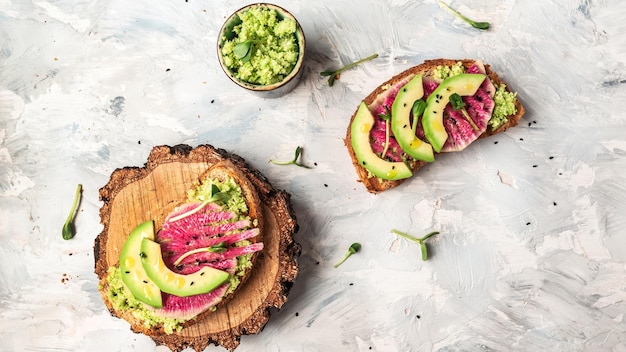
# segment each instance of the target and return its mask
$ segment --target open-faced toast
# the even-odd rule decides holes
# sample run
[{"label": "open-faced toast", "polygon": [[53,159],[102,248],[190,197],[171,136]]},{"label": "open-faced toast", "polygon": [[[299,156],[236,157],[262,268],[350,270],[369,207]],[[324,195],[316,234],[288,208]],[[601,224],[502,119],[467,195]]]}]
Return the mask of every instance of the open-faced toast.
[{"label": "open-faced toast", "polygon": [[[212,342],[231,350],[237,346],[241,335],[259,333],[269,318],[270,308],[280,308],[285,301],[298,271],[296,260],[301,248],[293,239],[297,226],[288,193],[273,188],[266,178],[236,155],[205,145],[192,149],[186,146],[154,147],[144,168],[126,167],[115,171],[107,185],[99,191],[104,204],[100,212],[104,229],[95,242],[95,271],[99,278],[99,289],[105,304],[111,314],[127,321],[133,331],[148,335],[158,344],[166,345],[175,352],[189,347],[199,352]],[[170,278],[181,286],[173,288],[162,282]],[[127,283],[129,276],[141,279],[138,285]],[[137,273],[137,267],[142,267],[146,273]],[[142,245],[133,244],[135,236]],[[159,290],[159,295],[146,294]]]},{"label": "open-faced toast", "polygon": [[[496,134],[518,124],[525,111],[519,99],[490,67],[478,60],[461,60],[437,59],[412,67],[384,82],[365,98],[352,116],[347,129],[345,144],[355,167],[359,181],[373,194],[398,186],[408,179],[421,167],[434,160],[439,153],[461,150],[475,140]],[[453,98],[459,97],[466,107],[452,107]],[[421,100],[421,111],[418,105],[417,100]],[[446,133],[442,137],[440,132],[445,129]]]}]

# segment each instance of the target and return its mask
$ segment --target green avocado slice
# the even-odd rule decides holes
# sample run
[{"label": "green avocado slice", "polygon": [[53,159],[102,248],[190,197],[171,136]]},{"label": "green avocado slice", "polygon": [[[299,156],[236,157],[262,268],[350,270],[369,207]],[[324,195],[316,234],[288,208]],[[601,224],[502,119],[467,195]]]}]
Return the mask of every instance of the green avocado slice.
[{"label": "green avocado slice", "polygon": [[154,221],[146,221],[135,228],[130,234],[123,246],[120,256],[120,261],[119,268],[122,280],[125,285],[136,299],[153,307],[158,308],[162,308],[162,300],[161,291],[153,281],[149,279],[141,263],[140,252],[143,239],[154,239]]},{"label": "green avocado slice", "polygon": [[446,106],[449,102],[449,96],[455,93],[461,96],[472,96],[477,92],[486,76],[482,74],[461,74],[445,79],[431,94],[427,99],[427,104],[422,121],[423,126],[426,137],[436,152],[440,152],[448,137],[448,135],[443,124],[443,113]]},{"label": "green avocado slice", "polygon": [[[426,142],[422,141],[414,134],[410,120],[411,110],[414,102],[423,97],[424,93],[422,82],[422,75],[416,75],[405,85],[400,89],[392,105],[392,120],[391,125],[393,133],[403,151],[412,157],[419,160],[430,162],[434,161],[434,155],[432,146]],[[414,117],[414,123],[416,123],[418,117]]]},{"label": "green avocado slice", "polygon": [[147,275],[158,287],[161,291],[181,297],[185,297],[210,292],[229,279],[230,273],[207,266],[192,274],[184,275],[176,273],[169,269],[165,264],[162,257],[161,246],[156,242],[147,238],[143,238],[141,245],[141,249],[140,253],[142,265]]},{"label": "green avocado slice", "polygon": [[408,178],[412,175],[412,172],[404,162],[391,162],[381,158],[373,152],[370,141],[369,135],[374,123],[374,117],[364,102],[361,102],[351,126],[351,145],[355,155],[360,165],[377,177],[388,180],[396,180]]}]

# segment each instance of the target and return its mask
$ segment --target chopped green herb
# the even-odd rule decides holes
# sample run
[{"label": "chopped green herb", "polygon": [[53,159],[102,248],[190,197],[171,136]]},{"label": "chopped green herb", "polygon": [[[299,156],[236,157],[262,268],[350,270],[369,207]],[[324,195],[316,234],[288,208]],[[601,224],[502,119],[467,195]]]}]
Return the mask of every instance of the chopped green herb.
[{"label": "chopped green herb", "polygon": [[406,233],[399,231],[395,229],[392,229],[391,232],[399,236],[400,236],[417,243],[420,245],[421,252],[423,261],[426,261],[428,257],[428,253],[427,246],[425,242],[426,240],[432,236],[439,234],[437,231],[431,232],[427,234],[421,238],[417,238],[410,235]]},{"label": "chopped green herb", "polygon": [[72,205],[71,210],[64,225],[62,229],[62,236],[64,240],[72,239],[75,235],[75,226],[73,222],[77,209],[81,199],[82,193],[82,184],[78,184],[75,194],[74,200]]},{"label": "chopped green herb", "polygon": [[461,19],[472,26],[473,27],[482,30],[487,30],[490,26],[489,22],[477,22],[470,19],[466,17],[457,11],[453,9],[444,2],[440,0],[438,2],[440,6],[457,17]]},{"label": "chopped green herb", "polygon": [[339,79],[341,73],[353,67],[369,60],[371,60],[379,56],[377,55],[379,54],[374,54],[370,56],[347,65],[335,71],[329,70],[321,72],[321,76],[329,76],[328,81],[329,86],[333,86],[335,80]]},{"label": "chopped green herb", "polygon": [[286,161],[270,160],[271,163],[278,165],[290,165],[292,164],[300,167],[307,168],[311,168],[311,167],[300,162],[298,162],[298,160],[303,149],[299,146],[298,146],[295,151],[294,159],[292,160]]},{"label": "chopped green herb", "polygon": [[334,265],[335,268],[339,267],[342,263],[346,261],[351,255],[355,254],[360,251],[361,247],[361,243],[353,243],[349,248],[345,255]]}]

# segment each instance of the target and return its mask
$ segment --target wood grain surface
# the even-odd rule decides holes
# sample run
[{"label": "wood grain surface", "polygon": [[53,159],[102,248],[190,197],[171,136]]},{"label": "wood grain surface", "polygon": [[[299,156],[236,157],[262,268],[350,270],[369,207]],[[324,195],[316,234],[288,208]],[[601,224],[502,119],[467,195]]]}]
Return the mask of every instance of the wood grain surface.
[{"label": "wood grain surface", "polygon": [[176,352],[188,347],[202,352],[210,342],[234,351],[242,334],[257,334],[269,320],[269,307],[280,308],[287,299],[288,292],[298,273],[297,258],[300,254],[300,247],[293,237],[298,229],[295,216],[289,201],[289,194],[273,188],[263,175],[248,166],[242,158],[206,144],[195,148],[183,145],[172,147],[164,146],[154,147],[144,168],[128,167],[119,169],[112,173],[109,183],[100,190],[100,198],[104,202],[100,214],[104,229],[95,242],[95,270],[104,289],[107,269],[111,266],[118,266],[120,251],[130,232],[139,224],[148,220],[154,220],[157,229],[161,228],[165,216],[184,200],[187,192],[202,173],[215,163],[228,158],[247,175],[259,193],[263,207],[265,222],[263,237],[264,249],[257,256],[252,273],[238,289],[234,296],[214,312],[202,315],[185,325],[181,331],[167,335],[160,329],[147,329],[125,312],[115,312],[103,292],[104,301],[112,314],[128,320],[133,330],[151,336],[156,343],[166,345]]}]

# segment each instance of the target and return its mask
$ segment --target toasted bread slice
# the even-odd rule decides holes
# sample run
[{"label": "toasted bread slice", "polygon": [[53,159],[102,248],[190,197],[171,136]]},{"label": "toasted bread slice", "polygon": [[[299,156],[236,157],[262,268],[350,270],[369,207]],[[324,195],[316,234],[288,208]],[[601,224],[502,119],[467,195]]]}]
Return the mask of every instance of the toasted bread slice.
[{"label": "toasted bread slice", "polygon": [[[408,69],[396,75],[376,88],[376,89],[362,100],[369,106],[384,97],[389,87],[391,87],[403,81],[407,81],[409,77],[420,74],[426,77],[432,76],[435,69],[439,66],[451,66],[459,62],[467,69],[476,63],[476,60],[467,59],[461,60],[439,59],[428,60],[421,64]],[[368,192],[373,193],[378,193],[396,187],[405,182],[408,178],[396,180],[387,180],[380,178],[374,176],[358,162],[355,152],[352,147],[351,134],[351,126],[356,116],[358,108],[351,118],[344,141],[346,148],[347,148],[358,177],[358,181],[364,185]],[[513,115],[508,116],[508,120],[505,124],[494,130],[487,129],[478,139],[500,133],[511,127],[517,125],[526,111],[517,97],[515,103],[516,111]],[[484,64],[485,72],[495,87],[505,82],[503,82],[496,72],[494,72],[488,64]],[[411,165],[413,175],[419,169],[428,163],[420,160],[415,160]],[[510,91],[508,85],[506,91]]]}]

